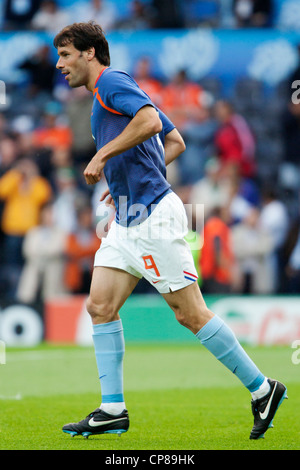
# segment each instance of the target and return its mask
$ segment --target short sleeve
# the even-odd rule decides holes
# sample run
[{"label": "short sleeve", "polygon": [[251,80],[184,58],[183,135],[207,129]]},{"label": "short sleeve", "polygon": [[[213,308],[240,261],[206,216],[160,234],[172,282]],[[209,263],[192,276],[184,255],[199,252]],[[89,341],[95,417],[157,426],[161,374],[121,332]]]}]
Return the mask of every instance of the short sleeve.
[{"label": "short sleeve", "polygon": [[162,122],[162,131],[164,135],[166,135],[172,131],[175,127],[175,126],[169,118],[158,108],[157,108],[161,122]]},{"label": "short sleeve", "polygon": [[146,105],[150,105],[154,106],[148,95],[140,89],[136,82],[125,72],[113,70],[103,75],[103,80],[101,80],[101,86],[99,90],[102,100],[108,108],[118,113],[129,116],[129,117],[133,118],[140,108]]}]

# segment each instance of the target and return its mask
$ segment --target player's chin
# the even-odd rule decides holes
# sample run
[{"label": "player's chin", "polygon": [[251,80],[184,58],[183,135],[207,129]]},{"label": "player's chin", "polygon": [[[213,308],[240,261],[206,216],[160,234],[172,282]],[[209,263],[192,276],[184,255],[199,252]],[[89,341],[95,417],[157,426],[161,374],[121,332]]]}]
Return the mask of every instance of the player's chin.
[{"label": "player's chin", "polygon": [[80,81],[75,79],[75,78],[70,77],[68,78],[67,79],[68,83],[71,88],[76,88],[84,85],[85,84]]},{"label": "player's chin", "polygon": [[81,86],[80,84],[76,83],[75,83],[71,80],[69,80],[68,83],[71,88],[76,88]]}]

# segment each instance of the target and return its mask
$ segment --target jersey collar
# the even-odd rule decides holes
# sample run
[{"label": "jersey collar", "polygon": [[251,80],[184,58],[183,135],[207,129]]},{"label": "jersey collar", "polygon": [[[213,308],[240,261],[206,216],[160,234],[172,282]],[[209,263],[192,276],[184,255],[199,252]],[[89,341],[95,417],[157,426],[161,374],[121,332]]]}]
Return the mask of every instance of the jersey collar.
[{"label": "jersey collar", "polygon": [[94,89],[95,91],[96,84],[99,79],[103,73],[108,67],[104,67],[101,71],[97,78],[95,82]]}]

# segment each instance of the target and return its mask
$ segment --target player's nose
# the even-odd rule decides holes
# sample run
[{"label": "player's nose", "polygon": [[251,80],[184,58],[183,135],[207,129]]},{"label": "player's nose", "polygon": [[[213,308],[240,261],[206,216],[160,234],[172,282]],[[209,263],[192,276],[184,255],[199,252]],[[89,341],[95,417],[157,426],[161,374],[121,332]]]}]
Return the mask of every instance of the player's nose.
[{"label": "player's nose", "polygon": [[63,68],[64,67],[63,62],[61,57],[60,56],[56,64],[56,68],[59,69]]}]

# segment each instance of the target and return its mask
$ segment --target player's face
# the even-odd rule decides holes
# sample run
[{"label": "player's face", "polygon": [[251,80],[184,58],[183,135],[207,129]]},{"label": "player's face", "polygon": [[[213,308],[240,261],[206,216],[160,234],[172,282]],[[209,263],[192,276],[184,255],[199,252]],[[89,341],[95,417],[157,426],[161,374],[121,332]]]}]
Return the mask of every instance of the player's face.
[{"label": "player's face", "polygon": [[85,53],[77,50],[72,43],[65,46],[58,47],[59,60],[57,61],[56,68],[58,68],[65,77],[69,84],[72,88],[79,87],[87,84],[88,80],[88,62]]}]

